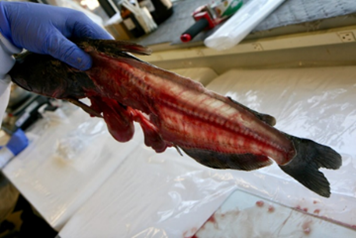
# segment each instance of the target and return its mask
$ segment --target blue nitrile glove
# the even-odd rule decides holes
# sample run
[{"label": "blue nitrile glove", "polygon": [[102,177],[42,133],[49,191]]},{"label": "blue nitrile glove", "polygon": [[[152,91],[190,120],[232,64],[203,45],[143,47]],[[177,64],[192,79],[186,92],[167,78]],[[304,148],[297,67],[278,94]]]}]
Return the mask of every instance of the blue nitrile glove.
[{"label": "blue nitrile glove", "polygon": [[86,70],[90,68],[92,63],[91,57],[66,38],[79,38],[108,39],[113,39],[111,35],[102,28],[93,22],[83,13],[72,9],[34,3],[16,2],[8,2],[0,1],[0,30],[1,34],[17,47],[26,49],[33,52],[41,54],[48,54],[74,67],[82,70]]},{"label": "blue nitrile glove", "polygon": [[6,145],[2,147],[0,147],[0,168],[3,168],[11,159],[17,155],[28,146],[28,139],[25,134],[21,129],[19,129],[14,133],[13,133],[10,139]]}]

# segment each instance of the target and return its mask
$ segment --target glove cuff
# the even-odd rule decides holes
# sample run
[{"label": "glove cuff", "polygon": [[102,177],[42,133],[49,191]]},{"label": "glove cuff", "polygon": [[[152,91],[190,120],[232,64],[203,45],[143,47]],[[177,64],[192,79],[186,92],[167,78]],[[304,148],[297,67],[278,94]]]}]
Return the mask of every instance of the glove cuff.
[{"label": "glove cuff", "polygon": [[15,63],[15,59],[12,56],[12,54],[20,53],[22,51],[11,43],[0,33],[0,63],[1,61],[0,68],[0,79],[4,79],[6,75],[11,69]]}]

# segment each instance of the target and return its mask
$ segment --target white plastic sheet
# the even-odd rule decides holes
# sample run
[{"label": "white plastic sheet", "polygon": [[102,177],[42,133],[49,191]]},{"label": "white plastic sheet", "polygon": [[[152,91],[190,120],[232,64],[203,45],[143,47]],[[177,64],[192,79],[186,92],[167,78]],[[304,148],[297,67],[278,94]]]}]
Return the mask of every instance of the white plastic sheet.
[{"label": "white plastic sheet", "polygon": [[54,229],[59,230],[74,213],[102,184],[120,164],[126,156],[139,144],[143,143],[139,127],[133,141],[123,144],[116,142],[107,131],[106,126],[102,119],[91,117],[79,108],[68,116],[67,120],[54,120],[55,116],[51,115],[49,121],[43,120],[38,122],[31,133],[26,133],[30,139],[30,145],[4,168],[3,172],[16,187],[30,202]]},{"label": "white plastic sheet", "polygon": [[[238,237],[269,238],[285,238],[306,237],[310,238],[343,237],[356,237],[356,230],[351,229],[308,214],[301,210],[292,209],[265,199],[237,190],[227,199],[224,203],[207,221],[198,231],[194,236],[196,238],[213,238],[217,237],[232,238]],[[318,209],[313,211],[317,213]]]},{"label": "white plastic sheet", "polygon": [[128,156],[125,161],[95,194],[69,221],[59,234],[61,238],[70,237],[160,237],[191,237],[205,221],[221,204],[234,189],[231,185],[229,174],[226,178],[225,173],[220,173],[202,166],[186,156],[181,157],[175,149],[170,149],[162,154],[157,154],[143,145],[136,148],[135,152]]},{"label": "white plastic sheet", "polygon": [[[323,171],[331,183],[332,193],[331,198],[323,198],[305,188],[283,172],[274,164],[269,167],[251,172],[209,169],[196,163],[187,156],[180,157],[174,149],[170,149],[162,154],[157,154],[142,145],[135,150],[94,195],[69,221],[59,234],[64,237],[191,237],[219,206],[226,197],[236,188],[265,198],[292,208],[300,209],[313,215],[329,219],[350,227],[356,224],[356,209],[355,194],[356,188],[355,165],[356,153],[353,146],[356,136],[356,103],[354,99],[356,92],[356,67],[332,67],[326,68],[259,70],[232,70],[220,76],[208,85],[209,89],[231,97],[255,110],[273,115],[277,120],[277,128],[296,136],[309,138],[332,147],[343,155],[343,167],[336,171]],[[260,227],[253,227],[257,233]]]},{"label": "white plastic sheet", "polygon": [[240,42],[244,38],[264,19],[275,9],[282,3],[285,1],[283,0],[249,0],[229,19],[215,33],[204,40],[205,46],[218,50],[225,50],[230,48],[234,46]]},{"label": "white plastic sheet", "polygon": [[277,119],[276,128],[295,136],[307,138],[332,147],[342,155],[343,161],[342,167],[337,171],[322,169],[331,184],[332,194],[330,198],[323,198],[308,190],[283,172],[274,164],[269,167],[254,172],[255,176],[261,178],[258,180],[248,179],[248,176],[243,176],[245,185],[243,189],[258,195],[286,205],[290,207],[306,209],[311,213],[316,209],[320,209],[318,216],[329,218],[352,226],[356,224],[356,176],[356,151],[354,145],[356,138],[356,103],[355,99],[356,91],[356,67],[347,67],[310,68],[290,69],[255,70],[232,70],[222,75],[211,83],[208,88],[229,96],[255,110],[272,115]]}]

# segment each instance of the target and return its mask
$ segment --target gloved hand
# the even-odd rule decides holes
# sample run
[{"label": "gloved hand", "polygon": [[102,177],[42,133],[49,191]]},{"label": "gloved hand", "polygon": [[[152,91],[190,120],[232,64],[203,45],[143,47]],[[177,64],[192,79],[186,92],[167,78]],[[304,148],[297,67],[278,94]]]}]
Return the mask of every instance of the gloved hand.
[{"label": "gloved hand", "polygon": [[86,70],[90,68],[92,63],[91,57],[66,38],[79,38],[108,39],[113,39],[112,36],[99,26],[90,20],[84,13],[67,8],[57,7],[42,4],[19,2],[8,2],[0,1],[0,30],[1,34],[17,47],[26,49],[35,53],[44,54],[48,54],[72,66],[81,70]]}]

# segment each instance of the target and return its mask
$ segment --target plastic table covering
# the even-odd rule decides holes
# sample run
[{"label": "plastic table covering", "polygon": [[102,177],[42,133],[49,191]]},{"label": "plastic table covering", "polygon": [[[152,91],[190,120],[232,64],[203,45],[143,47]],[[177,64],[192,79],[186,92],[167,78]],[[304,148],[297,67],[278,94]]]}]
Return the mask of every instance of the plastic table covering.
[{"label": "plastic table covering", "polygon": [[[209,169],[196,163],[187,156],[182,157],[172,148],[161,154],[155,154],[149,149],[141,145],[132,153],[128,155],[122,164],[68,222],[60,233],[61,237],[192,237],[196,233],[196,237],[236,237],[234,226],[238,227],[240,232],[248,237],[290,237],[321,234],[331,237],[335,234],[348,235],[356,235],[354,228],[356,224],[356,209],[355,194],[356,190],[355,165],[356,153],[354,147],[356,135],[356,102],[354,98],[356,94],[356,67],[341,67],[255,70],[232,70],[218,77],[209,84],[207,88],[231,97],[255,110],[275,116],[277,120],[277,128],[295,136],[308,138],[332,147],[342,155],[343,166],[337,171],[322,170],[331,183],[332,193],[331,198],[323,198],[310,191],[285,174],[274,164],[266,168],[251,172]],[[253,226],[240,223],[237,213],[226,212],[226,208],[237,211],[245,218],[263,223],[263,219],[275,220],[279,225],[263,226]],[[272,204],[275,210],[268,216],[261,216],[261,206],[256,206],[258,200]],[[209,233],[203,233],[215,210],[215,228]],[[231,218],[223,223],[217,220],[218,215]],[[292,213],[296,210],[302,211],[304,217],[302,221],[299,213]],[[222,202],[234,191],[233,195],[224,203]],[[321,232],[325,228],[330,233]]]},{"label": "plastic table covering", "polygon": [[72,113],[58,121],[58,116],[51,115],[51,119],[47,118],[37,123],[33,131],[27,134],[30,141],[29,146],[9,163],[2,171],[5,175],[54,229],[59,230],[69,218],[101,185],[122,161],[125,155],[130,153],[136,146],[142,142],[143,136],[138,132],[135,139],[125,144],[119,144],[114,141],[107,131],[104,120],[96,118],[91,118],[79,108]]}]

